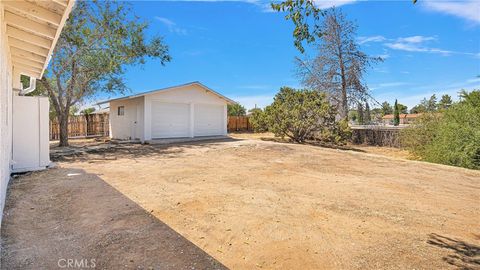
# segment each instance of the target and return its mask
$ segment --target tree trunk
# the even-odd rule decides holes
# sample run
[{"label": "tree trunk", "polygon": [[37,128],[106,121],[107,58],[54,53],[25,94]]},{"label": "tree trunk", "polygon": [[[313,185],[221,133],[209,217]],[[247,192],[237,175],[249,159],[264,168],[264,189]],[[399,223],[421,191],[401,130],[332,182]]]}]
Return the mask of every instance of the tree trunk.
[{"label": "tree trunk", "polygon": [[68,139],[68,124],[69,116],[68,111],[67,113],[63,113],[60,115],[58,115],[60,132],[60,139],[59,146],[63,147],[68,146],[69,146]]},{"label": "tree trunk", "polygon": [[347,120],[348,122],[348,104],[347,95],[346,84],[343,84],[342,82],[342,114],[344,115],[341,115],[343,119]]}]

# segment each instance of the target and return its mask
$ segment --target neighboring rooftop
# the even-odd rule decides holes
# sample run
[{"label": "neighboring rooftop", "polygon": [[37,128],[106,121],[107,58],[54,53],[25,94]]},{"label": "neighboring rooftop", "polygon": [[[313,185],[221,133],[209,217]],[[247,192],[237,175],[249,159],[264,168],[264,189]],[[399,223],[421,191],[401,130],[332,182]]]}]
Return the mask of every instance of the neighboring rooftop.
[{"label": "neighboring rooftop", "polygon": [[[409,119],[420,117],[419,116],[423,114],[419,113],[417,114],[400,114],[400,118],[404,118]],[[393,114],[389,114],[384,116],[383,115],[382,119],[393,119],[394,117],[394,115]]]}]

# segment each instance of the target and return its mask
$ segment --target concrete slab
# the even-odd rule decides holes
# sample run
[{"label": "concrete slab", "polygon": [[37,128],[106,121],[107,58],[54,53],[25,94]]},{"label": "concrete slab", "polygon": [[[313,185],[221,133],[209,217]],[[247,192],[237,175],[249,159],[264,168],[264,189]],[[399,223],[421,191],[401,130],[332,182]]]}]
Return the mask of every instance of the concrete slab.
[{"label": "concrete slab", "polygon": [[202,137],[198,137],[190,138],[192,137],[180,138],[174,138],[154,139],[146,141],[147,144],[171,144],[175,143],[192,142],[209,140],[230,139],[232,138],[228,136],[200,136]]}]

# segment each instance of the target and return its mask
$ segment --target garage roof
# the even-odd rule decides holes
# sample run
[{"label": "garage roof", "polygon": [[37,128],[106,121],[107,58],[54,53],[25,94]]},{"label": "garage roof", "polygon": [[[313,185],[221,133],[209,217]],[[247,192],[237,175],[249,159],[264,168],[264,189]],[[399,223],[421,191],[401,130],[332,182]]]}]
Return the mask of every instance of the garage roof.
[{"label": "garage roof", "polygon": [[208,87],[201,83],[197,81],[193,82],[192,82],[175,86],[149,91],[132,95],[108,100],[97,103],[97,105],[108,103],[112,101],[122,100],[135,98],[143,96],[157,93],[163,91],[168,91],[183,87],[188,86],[196,85],[201,87],[215,95],[227,101],[227,103],[231,104],[235,104],[236,102],[224,96]]},{"label": "garage roof", "polygon": [[37,0],[16,0],[14,1],[2,1],[5,10],[4,19],[6,23],[6,31],[12,59],[13,68],[20,73],[40,79],[44,71],[47,66],[56,43],[64,25],[73,6],[75,0],[55,0],[51,1]]}]

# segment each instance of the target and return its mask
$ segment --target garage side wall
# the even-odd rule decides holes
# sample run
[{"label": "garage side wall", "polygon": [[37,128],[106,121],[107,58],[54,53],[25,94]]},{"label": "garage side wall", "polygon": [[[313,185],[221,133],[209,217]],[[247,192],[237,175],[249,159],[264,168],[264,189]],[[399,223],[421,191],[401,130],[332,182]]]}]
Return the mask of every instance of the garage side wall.
[{"label": "garage side wall", "polygon": [[190,133],[190,137],[194,137],[194,132],[193,125],[194,127],[195,106],[196,104],[211,105],[216,105],[223,106],[223,135],[227,135],[227,104],[226,100],[222,98],[202,87],[197,85],[190,85],[188,86],[180,87],[158,92],[157,93],[147,94],[145,97],[144,108],[145,122],[144,128],[145,140],[149,140],[152,139],[152,102],[179,103],[190,105],[190,126],[191,124]]},{"label": "garage side wall", "polygon": [[[139,97],[137,98],[124,100],[112,101],[110,103],[110,137],[114,139],[126,140],[135,139],[144,140],[144,97]],[[123,115],[119,115],[119,107],[123,106]]]},{"label": "garage side wall", "polygon": [[[6,26],[4,22],[4,14],[3,3],[0,1],[0,81],[0,210],[3,214],[3,210],[5,203],[7,186],[10,179],[10,167],[12,151],[12,83],[13,85],[12,76],[12,66],[7,45]],[[0,215],[0,225],[2,218],[2,214]]]}]

